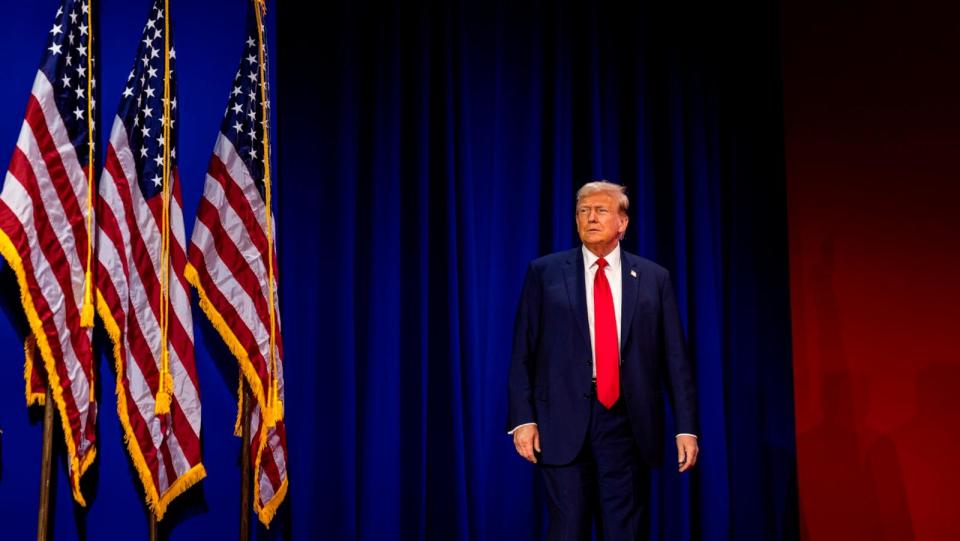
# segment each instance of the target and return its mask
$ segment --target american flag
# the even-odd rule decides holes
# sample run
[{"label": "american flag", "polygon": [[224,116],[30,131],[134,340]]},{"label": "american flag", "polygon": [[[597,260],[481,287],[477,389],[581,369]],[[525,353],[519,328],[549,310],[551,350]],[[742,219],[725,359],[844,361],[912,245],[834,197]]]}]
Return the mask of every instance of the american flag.
[{"label": "american flag", "polygon": [[275,222],[271,211],[268,217],[270,185],[268,153],[269,149],[269,101],[265,79],[267,58],[260,2],[250,2],[245,45],[210,163],[189,249],[188,279],[199,291],[202,308],[236,357],[253,395],[251,422],[251,459],[254,463],[254,508],[263,523],[268,526],[287,491],[287,453],[283,406],[284,399],[282,352],[277,284],[277,261],[274,241]]},{"label": "american flag", "polygon": [[[17,276],[30,331],[25,344],[28,403],[42,402],[48,381],[58,409],[68,452],[68,465],[73,495],[78,504],[85,505],[79,486],[80,477],[95,458],[96,406],[93,394],[94,381],[90,327],[81,325],[89,251],[88,219],[92,214],[88,185],[88,168],[92,166],[90,140],[94,81],[92,77],[91,32],[88,4],[77,1],[63,0],[48,34],[44,54],[29,97],[25,117],[0,196],[0,250]],[[39,350],[44,369],[33,369],[33,351]]]},{"label": "american flag", "polygon": [[[158,519],[162,518],[170,501],[205,476],[200,447],[201,409],[193,346],[192,314],[184,270],[186,264],[184,227],[179,179],[176,165],[177,143],[176,51],[171,38],[173,29],[162,0],[156,0],[150,10],[133,69],[129,74],[109,139],[97,204],[97,309],[112,340],[117,373],[118,410],[129,452],[144,486],[147,502]],[[164,179],[165,161],[169,168],[169,182]],[[170,213],[163,211],[166,198]],[[169,85],[165,75],[169,63]]]}]

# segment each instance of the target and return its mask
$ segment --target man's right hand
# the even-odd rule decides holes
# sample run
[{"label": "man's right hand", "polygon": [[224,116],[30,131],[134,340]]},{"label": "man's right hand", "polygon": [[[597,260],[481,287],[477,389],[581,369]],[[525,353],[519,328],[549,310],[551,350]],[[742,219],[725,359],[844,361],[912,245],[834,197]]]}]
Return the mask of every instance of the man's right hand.
[{"label": "man's right hand", "polygon": [[536,464],[537,460],[534,452],[541,453],[538,427],[534,424],[523,426],[516,429],[513,434],[513,440],[518,454],[530,462]]}]

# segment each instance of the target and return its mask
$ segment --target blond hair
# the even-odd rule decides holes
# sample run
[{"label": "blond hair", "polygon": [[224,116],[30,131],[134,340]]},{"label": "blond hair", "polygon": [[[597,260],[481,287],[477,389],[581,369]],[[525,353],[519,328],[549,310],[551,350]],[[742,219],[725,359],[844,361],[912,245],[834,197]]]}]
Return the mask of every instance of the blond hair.
[{"label": "blond hair", "polygon": [[626,186],[603,180],[598,181],[592,181],[585,184],[579,189],[576,195],[576,208],[583,198],[598,193],[607,193],[615,198],[617,201],[620,213],[625,215],[629,207],[629,199],[626,193]]}]

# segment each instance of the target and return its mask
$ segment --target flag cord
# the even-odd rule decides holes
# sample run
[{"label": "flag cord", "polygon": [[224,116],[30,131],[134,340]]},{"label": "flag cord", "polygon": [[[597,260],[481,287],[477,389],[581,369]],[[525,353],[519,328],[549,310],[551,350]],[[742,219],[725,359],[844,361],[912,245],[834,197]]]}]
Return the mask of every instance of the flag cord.
[{"label": "flag cord", "polygon": [[277,421],[283,419],[283,405],[279,398],[276,350],[276,316],[274,262],[274,251],[272,215],[272,186],[270,158],[269,151],[270,147],[269,118],[265,58],[262,17],[266,10],[265,0],[257,0],[256,14],[258,37],[260,83],[263,135],[265,202],[265,218],[267,238],[269,313],[270,322],[269,337],[270,388],[265,411],[265,421],[268,427],[274,426]]},{"label": "flag cord", "polygon": [[169,414],[172,401],[173,383],[170,371],[168,338],[169,326],[170,238],[170,187],[171,183],[170,148],[171,105],[170,94],[171,89],[170,56],[170,22],[169,0],[165,0],[164,35],[164,109],[162,126],[163,134],[162,210],[161,217],[161,292],[160,303],[161,349],[161,364],[155,406],[155,414]]},{"label": "flag cord", "polygon": [[[94,310],[92,288],[92,261],[94,237],[93,226],[94,168],[94,135],[95,124],[93,116],[93,57],[94,51],[93,47],[94,35],[92,15],[93,11],[93,1],[89,0],[87,14],[88,38],[87,71],[87,133],[88,140],[87,149],[87,212],[86,221],[87,243],[86,266],[84,281],[84,295],[81,312],[81,327],[92,328],[94,324]],[[94,370],[92,364],[89,375],[90,386],[89,399],[91,403],[95,400]]]}]

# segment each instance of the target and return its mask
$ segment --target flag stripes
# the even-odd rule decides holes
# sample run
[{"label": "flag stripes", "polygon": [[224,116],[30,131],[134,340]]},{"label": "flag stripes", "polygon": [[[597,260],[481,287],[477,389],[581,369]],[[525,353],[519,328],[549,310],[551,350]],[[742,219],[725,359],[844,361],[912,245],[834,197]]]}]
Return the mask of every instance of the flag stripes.
[{"label": "flag stripes", "polygon": [[26,398],[29,405],[43,403],[48,384],[59,413],[68,455],[68,471],[73,497],[81,506],[86,503],[80,491],[80,478],[95,458],[97,404],[93,396],[94,381],[90,327],[81,325],[89,239],[86,224],[90,215],[88,166],[92,103],[88,102],[90,85],[88,49],[90,42],[87,5],[73,0],[64,0],[56,13],[47,48],[34,81],[22,125],[0,195],[0,251],[15,272],[30,332],[24,341]]}]

